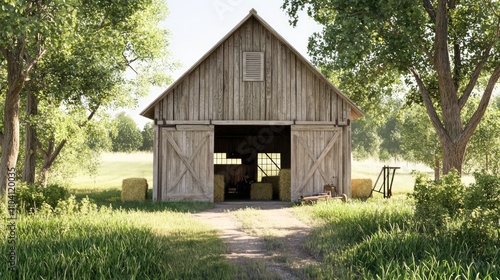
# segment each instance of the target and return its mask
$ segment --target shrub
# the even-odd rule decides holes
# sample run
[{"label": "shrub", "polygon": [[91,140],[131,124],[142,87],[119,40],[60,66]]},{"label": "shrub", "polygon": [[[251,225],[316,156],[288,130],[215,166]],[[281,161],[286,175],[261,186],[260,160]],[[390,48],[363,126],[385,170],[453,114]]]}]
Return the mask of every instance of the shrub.
[{"label": "shrub", "polygon": [[481,252],[493,247],[492,242],[500,240],[500,177],[496,177],[488,174],[474,173],[475,183],[471,184],[467,189],[464,202],[465,206],[465,217],[467,222],[462,225],[463,231],[467,238],[475,241],[474,243]]},{"label": "shrub", "polygon": [[461,179],[457,171],[454,170],[441,178],[443,180],[433,181],[426,175],[421,173],[417,173],[414,190],[413,194],[409,195],[415,199],[415,217],[417,221],[429,229],[437,229],[445,225],[448,220],[458,217],[463,213],[464,205],[464,200],[465,186],[461,181]]},{"label": "shrub", "polygon": [[38,209],[40,209],[44,203],[49,205],[50,207],[55,208],[60,200],[64,200],[68,198],[69,194],[68,190],[64,187],[55,184],[49,185],[45,188],[32,184],[27,185],[23,184],[16,187],[17,203],[19,211],[34,212]]},{"label": "shrub", "polygon": [[417,175],[414,194],[410,195],[415,198],[415,220],[425,230],[430,230],[435,233],[448,234],[466,243],[469,250],[482,259],[492,259],[497,258],[500,235],[500,177],[481,173],[475,173],[475,182],[466,188],[461,182],[457,172],[451,172],[440,181],[433,182],[421,174]]}]

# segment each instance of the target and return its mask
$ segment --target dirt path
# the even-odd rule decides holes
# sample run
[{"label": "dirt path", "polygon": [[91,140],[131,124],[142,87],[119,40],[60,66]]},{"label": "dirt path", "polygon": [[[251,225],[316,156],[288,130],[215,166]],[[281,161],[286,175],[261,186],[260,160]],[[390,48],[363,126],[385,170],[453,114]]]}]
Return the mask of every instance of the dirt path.
[{"label": "dirt path", "polygon": [[[247,202],[230,202],[218,203],[215,208],[193,215],[194,218],[219,230],[220,238],[229,245],[230,253],[225,256],[235,263],[243,265],[249,261],[261,261],[269,272],[276,274],[282,279],[299,279],[295,272],[296,269],[308,264],[313,264],[317,261],[304,251],[302,247],[310,231],[310,226],[295,217],[289,210],[289,203],[271,202]],[[240,210],[249,208],[256,214],[258,223],[251,225],[250,231],[235,214]],[[266,241],[263,235],[270,236]]]}]

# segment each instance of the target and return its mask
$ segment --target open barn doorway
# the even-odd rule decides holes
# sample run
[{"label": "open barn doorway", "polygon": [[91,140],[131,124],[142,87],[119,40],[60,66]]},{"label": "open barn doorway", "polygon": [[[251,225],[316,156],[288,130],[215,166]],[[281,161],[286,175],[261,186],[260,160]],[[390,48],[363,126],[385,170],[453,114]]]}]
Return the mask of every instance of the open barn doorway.
[{"label": "open barn doorway", "polygon": [[[251,193],[252,184],[261,182],[278,175],[281,169],[290,169],[291,163],[291,157],[290,126],[234,125],[216,125],[214,129],[214,169],[215,175],[224,175],[224,200],[244,200],[255,199]],[[273,185],[273,191],[272,200],[280,199],[276,193],[277,186]]]}]

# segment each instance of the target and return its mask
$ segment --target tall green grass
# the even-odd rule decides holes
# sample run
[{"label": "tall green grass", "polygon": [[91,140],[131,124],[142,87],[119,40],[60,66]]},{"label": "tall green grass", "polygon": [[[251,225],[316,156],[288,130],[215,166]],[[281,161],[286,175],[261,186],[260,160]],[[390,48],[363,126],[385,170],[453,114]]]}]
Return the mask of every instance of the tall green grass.
[{"label": "tall green grass", "polygon": [[23,214],[18,216],[16,241],[17,271],[8,271],[7,260],[11,244],[7,243],[5,225],[0,227],[1,242],[0,247],[0,279],[232,279],[236,269],[221,255],[227,252],[227,248],[218,237],[215,230],[191,219],[188,213],[167,210],[159,212],[152,212],[133,210],[119,210],[97,206],[85,200],[80,203],[70,200],[55,211],[45,208],[32,215]]},{"label": "tall green grass", "polygon": [[309,278],[314,279],[498,279],[500,275],[500,254],[482,255],[471,249],[472,240],[460,239],[451,231],[445,229],[435,234],[427,234],[418,224],[413,222],[413,203],[410,199],[398,198],[397,199],[383,200],[372,199],[365,202],[359,201],[352,201],[348,203],[329,202],[305,207],[297,207],[293,210],[299,215],[306,216],[317,222],[306,245],[310,252],[322,260],[320,265],[304,268]]}]

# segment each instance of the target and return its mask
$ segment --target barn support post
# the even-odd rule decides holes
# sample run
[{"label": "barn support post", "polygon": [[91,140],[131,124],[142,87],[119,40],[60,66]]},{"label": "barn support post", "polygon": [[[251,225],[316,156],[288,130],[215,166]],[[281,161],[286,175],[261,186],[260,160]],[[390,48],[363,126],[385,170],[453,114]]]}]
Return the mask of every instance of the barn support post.
[{"label": "barn support post", "polygon": [[159,186],[161,185],[161,177],[158,175],[160,174],[159,169],[160,168],[159,155],[161,146],[158,144],[161,143],[160,134],[160,129],[159,127],[156,123],[154,126],[154,133],[153,156],[153,201],[160,201],[161,199],[161,191]]}]

